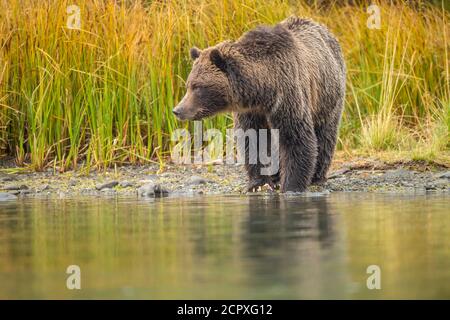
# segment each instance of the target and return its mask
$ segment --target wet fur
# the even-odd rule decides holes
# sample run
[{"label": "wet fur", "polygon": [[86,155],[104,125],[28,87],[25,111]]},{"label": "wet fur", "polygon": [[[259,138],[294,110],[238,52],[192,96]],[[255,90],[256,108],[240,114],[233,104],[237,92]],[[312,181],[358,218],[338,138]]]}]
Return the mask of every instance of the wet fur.
[{"label": "wet fur", "polygon": [[[235,42],[228,41],[206,49],[196,57],[193,70],[188,80],[190,85],[200,82],[207,88],[199,112],[210,115],[223,111],[230,111],[234,113],[235,127],[245,129],[278,128],[280,135],[280,173],[273,177],[261,177],[259,164],[246,166],[250,181],[249,188],[268,183],[277,183],[280,178],[281,191],[304,191],[310,183],[324,183],[334,152],[344,100],[346,71],[344,61],[339,44],[326,27],[309,20],[291,17],[276,25],[259,27],[248,32]],[[219,97],[213,97],[220,91]]]}]

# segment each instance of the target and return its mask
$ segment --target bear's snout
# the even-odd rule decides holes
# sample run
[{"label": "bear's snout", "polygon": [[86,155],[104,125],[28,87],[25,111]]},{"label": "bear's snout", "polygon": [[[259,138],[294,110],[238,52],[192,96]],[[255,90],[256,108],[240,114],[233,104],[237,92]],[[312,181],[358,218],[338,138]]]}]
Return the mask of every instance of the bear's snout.
[{"label": "bear's snout", "polygon": [[197,105],[193,99],[193,95],[188,92],[178,104],[172,111],[175,116],[180,120],[193,120],[196,116],[199,110],[198,111]]},{"label": "bear's snout", "polygon": [[181,112],[179,108],[178,107],[178,106],[174,108],[173,111],[174,115],[177,117],[179,117],[181,114]]},{"label": "bear's snout", "polygon": [[186,103],[187,97],[185,96],[173,110],[173,114],[180,120],[186,120],[187,118],[187,112]]},{"label": "bear's snout", "polygon": [[188,120],[189,118],[189,117],[188,113],[184,104],[180,103],[172,111],[175,116],[180,120]]}]

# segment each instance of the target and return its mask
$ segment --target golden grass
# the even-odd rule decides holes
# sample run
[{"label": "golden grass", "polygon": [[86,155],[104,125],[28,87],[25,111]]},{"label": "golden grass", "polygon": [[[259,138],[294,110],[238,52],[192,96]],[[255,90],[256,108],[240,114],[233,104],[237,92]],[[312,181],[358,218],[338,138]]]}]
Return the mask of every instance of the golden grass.
[{"label": "golden grass", "polygon": [[[342,44],[348,68],[348,88],[345,111],[342,121],[339,148],[345,150],[361,149],[368,153],[386,150],[408,153],[410,157],[432,159],[449,150],[450,102],[448,45],[449,13],[438,6],[423,5],[420,10],[403,5],[389,5],[385,0],[378,3],[381,9],[381,30],[368,30],[366,7],[343,4],[320,9],[314,5],[307,5],[302,1],[258,0],[230,1],[215,0],[147,1],[76,1],[81,13],[81,31],[66,28],[68,15],[66,10],[74,1],[2,0],[0,6],[0,155],[13,155],[18,165],[28,165],[38,170],[50,165],[63,170],[75,167],[82,160],[85,167],[159,160],[162,166],[170,146],[168,137],[175,128],[190,125],[177,122],[170,111],[184,93],[184,80],[190,69],[188,50],[191,46],[206,47],[226,39],[237,39],[243,32],[260,24],[274,24],[292,14],[310,17],[328,26]],[[204,127],[228,128],[232,122],[229,116],[224,115],[204,122]]]}]

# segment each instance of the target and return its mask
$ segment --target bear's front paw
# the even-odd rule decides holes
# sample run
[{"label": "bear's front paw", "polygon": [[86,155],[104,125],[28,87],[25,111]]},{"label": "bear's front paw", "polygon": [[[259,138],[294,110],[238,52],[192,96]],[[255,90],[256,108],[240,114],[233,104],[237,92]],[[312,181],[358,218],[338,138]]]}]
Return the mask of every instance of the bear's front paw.
[{"label": "bear's front paw", "polygon": [[325,184],[327,182],[327,178],[325,177],[313,177],[312,182],[311,180],[311,185],[321,186]]},{"label": "bear's front paw", "polygon": [[256,192],[259,187],[264,186],[267,182],[265,178],[263,177],[260,177],[256,178],[250,178],[250,180],[248,183],[247,188],[247,192]]},{"label": "bear's front paw", "polygon": [[247,192],[254,192],[258,191],[258,188],[263,186],[267,184],[270,188],[272,190],[278,189],[279,187],[280,181],[280,177],[277,173],[277,175],[269,176],[262,176],[254,178],[250,178],[250,180],[247,186]]},{"label": "bear's front paw", "polygon": [[279,173],[278,174],[267,177],[267,183],[270,187],[272,190],[279,189],[280,185],[280,181],[281,179]]}]

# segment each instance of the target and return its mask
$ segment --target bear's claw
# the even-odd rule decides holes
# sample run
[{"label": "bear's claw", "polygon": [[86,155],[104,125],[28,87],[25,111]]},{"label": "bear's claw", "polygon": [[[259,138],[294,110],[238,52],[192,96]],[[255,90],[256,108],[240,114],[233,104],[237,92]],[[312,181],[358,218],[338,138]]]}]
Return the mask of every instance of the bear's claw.
[{"label": "bear's claw", "polygon": [[255,178],[251,178],[247,186],[247,192],[257,192],[259,187],[261,187],[267,184],[272,191],[273,191],[279,188],[279,184],[280,180],[279,175],[274,175],[276,176],[267,176]]},{"label": "bear's claw", "polygon": [[247,192],[256,192],[258,188],[266,184],[266,182],[264,178],[252,178],[249,182],[247,186]]}]

